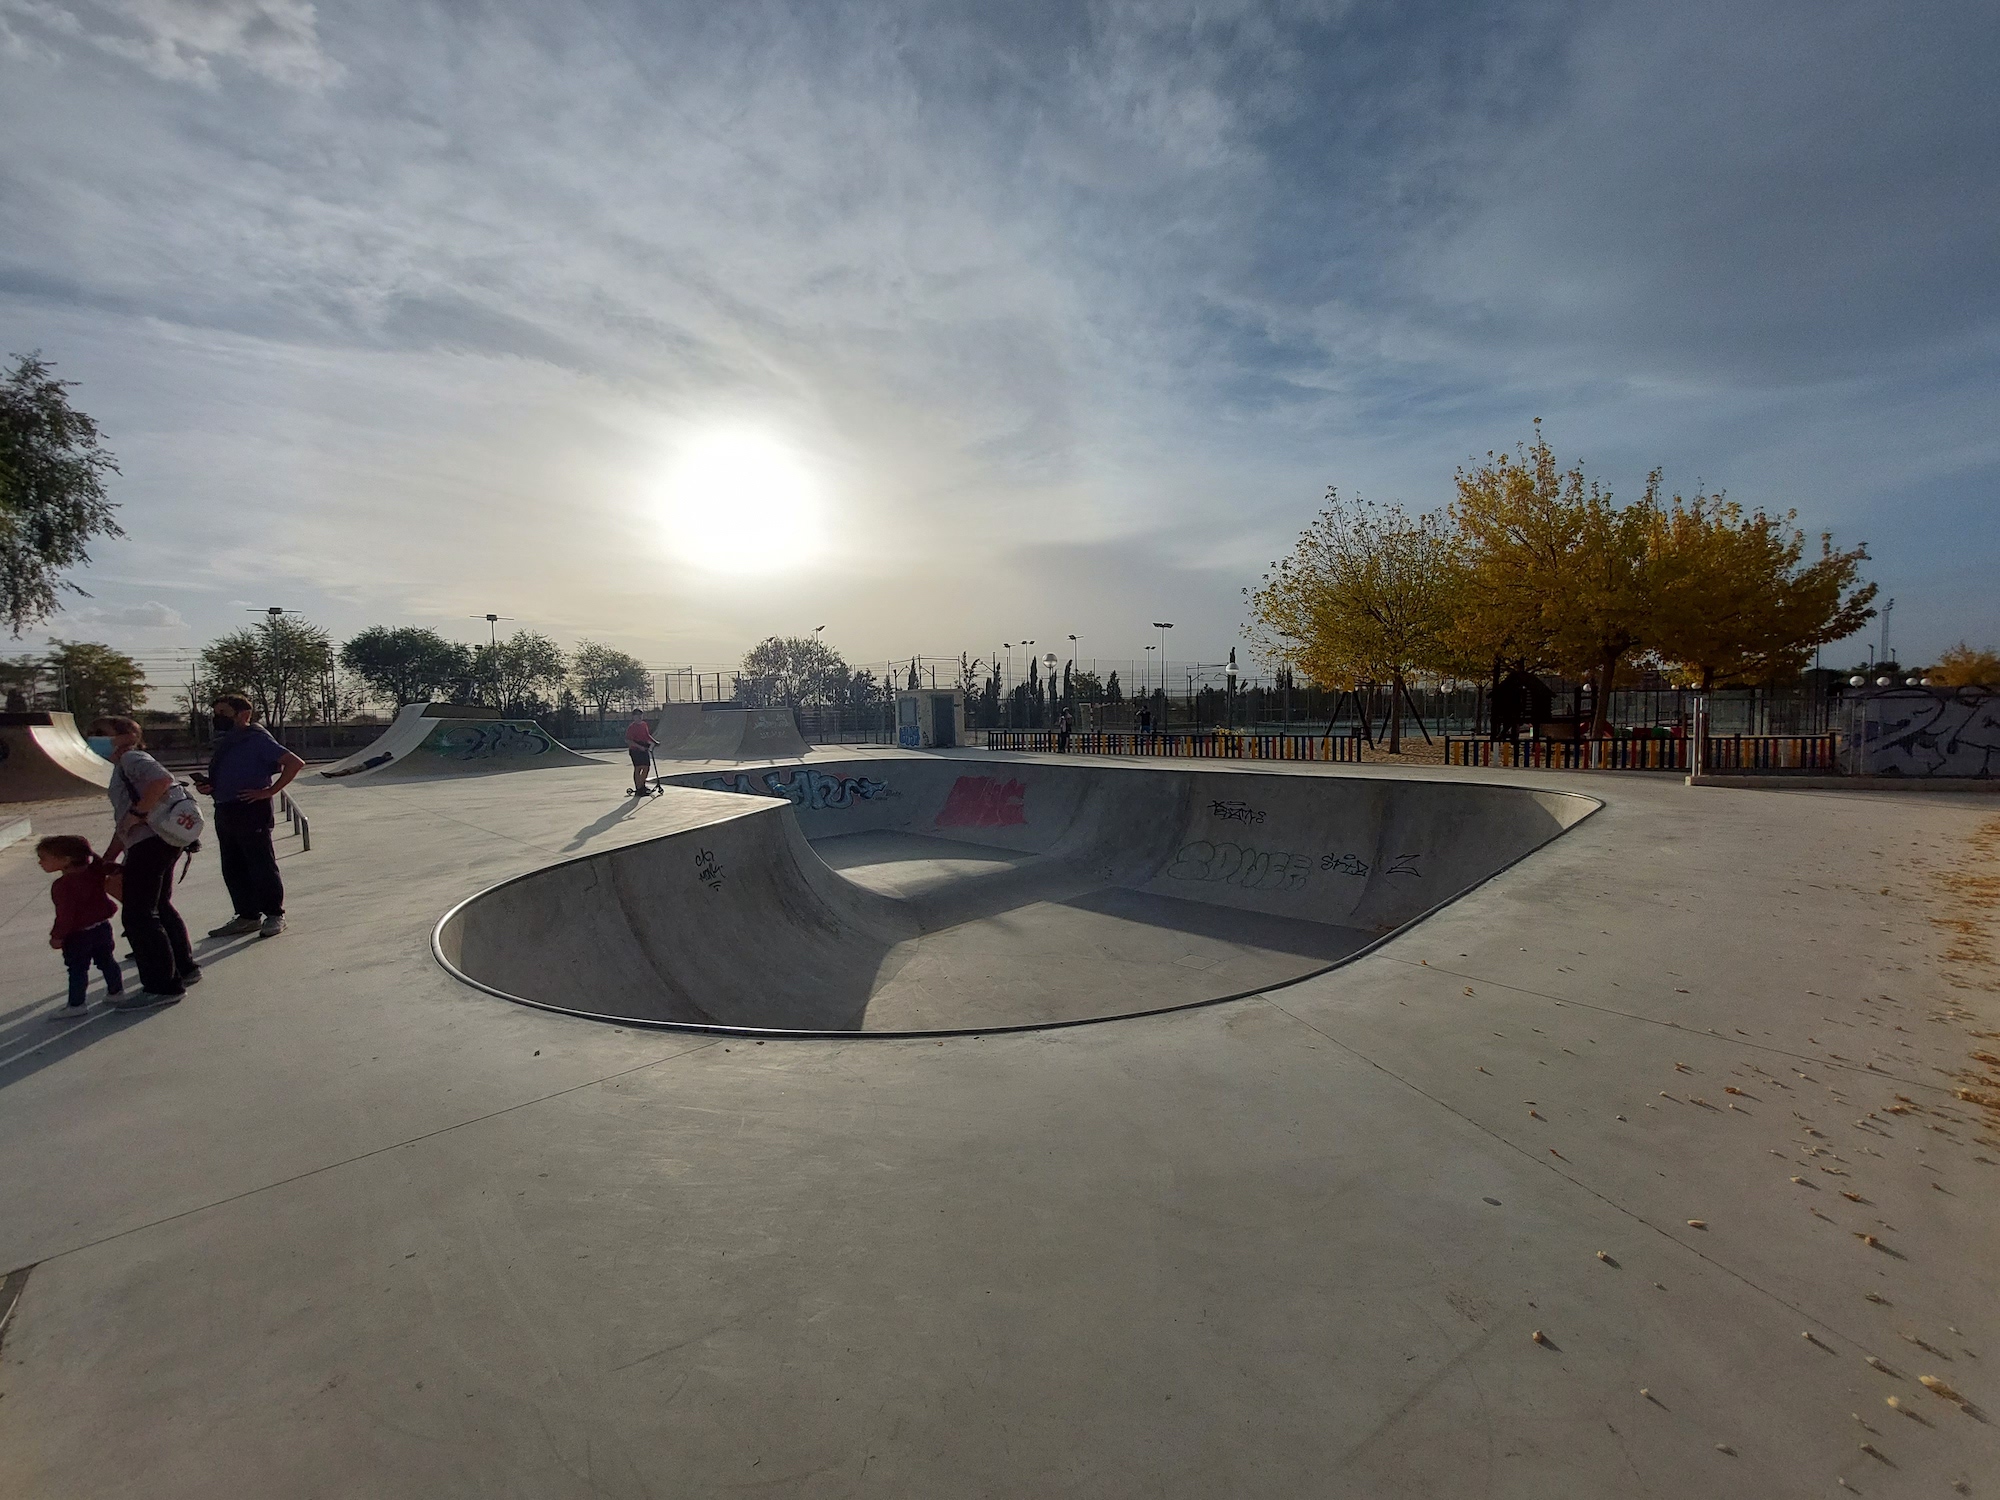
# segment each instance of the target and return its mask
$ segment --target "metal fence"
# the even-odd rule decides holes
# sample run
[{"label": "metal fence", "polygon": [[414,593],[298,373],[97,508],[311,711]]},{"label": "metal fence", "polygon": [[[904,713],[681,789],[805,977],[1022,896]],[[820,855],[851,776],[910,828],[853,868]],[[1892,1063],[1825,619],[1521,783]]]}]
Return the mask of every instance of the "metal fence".
[{"label": "metal fence", "polygon": [[[1448,765],[1513,768],[1670,771],[1688,772],[1690,740],[1684,737],[1635,737],[1588,740],[1498,740],[1453,738],[1445,741],[1445,758]],[[1704,749],[1703,773],[1756,772],[1836,773],[1836,735],[1727,735],[1708,735]]]},{"label": "metal fence", "polygon": [[1351,737],[1212,732],[1075,732],[1065,737],[1056,731],[992,729],[985,731],[987,749],[1048,753],[1196,758],[1279,760],[1360,763],[1362,742]]}]

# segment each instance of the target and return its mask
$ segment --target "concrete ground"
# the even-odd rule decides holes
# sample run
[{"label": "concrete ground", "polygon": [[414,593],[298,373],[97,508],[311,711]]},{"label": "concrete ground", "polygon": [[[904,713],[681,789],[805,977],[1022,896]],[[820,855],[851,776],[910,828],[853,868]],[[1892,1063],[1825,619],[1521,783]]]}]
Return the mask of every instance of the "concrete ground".
[{"label": "concrete ground", "polygon": [[[721,793],[620,801],[621,756],[602,766],[425,785],[307,788],[314,849],[283,841],[293,926],[281,939],[213,947],[206,982],[178,1007],[55,1028],[62,980],[31,840],[0,851],[0,1267],[29,1267],[0,1348],[0,1494],[40,1497],[1325,1496],[1929,1495],[1999,1491],[2000,1005],[1992,948],[2000,882],[2000,806],[1972,797],[1690,788],[1669,777],[1435,770],[1418,773],[1585,790],[1608,806],[1552,845],[1355,964],[1263,998],[1094,1028],[948,1041],[750,1041],[616,1028],[516,1007],[450,981],[427,951],[431,923],[462,896],[554,857],[701,822]],[[212,858],[199,861],[181,902],[198,928],[227,916]],[[37,831],[103,832],[98,808],[36,806]],[[1395,769],[1299,767],[1300,774],[1397,775]]]}]

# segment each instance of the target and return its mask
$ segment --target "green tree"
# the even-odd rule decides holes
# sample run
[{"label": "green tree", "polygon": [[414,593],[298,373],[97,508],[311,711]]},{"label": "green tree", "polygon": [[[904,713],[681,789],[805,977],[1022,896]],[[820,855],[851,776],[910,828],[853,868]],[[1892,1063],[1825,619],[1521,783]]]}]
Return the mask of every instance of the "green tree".
[{"label": "green tree", "polygon": [[469,669],[481,701],[514,716],[529,717],[543,710],[563,688],[570,666],[562,650],[547,636],[524,630],[501,642],[475,647]]},{"label": "green tree", "polygon": [[740,668],[738,692],[747,706],[821,706],[833,702],[841,684],[848,679],[848,669],[840,654],[815,636],[765,639],[744,655]]},{"label": "green tree", "polygon": [[83,725],[107,714],[132,715],[145,698],[148,685],[144,671],[132,657],[98,642],[52,642],[47,658],[48,668],[57,681],[63,704]]},{"label": "green tree", "polygon": [[373,696],[395,707],[430,701],[436,692],[450,687],[470,673],[470,652],[428,628],[372,626],[360,632],[339,648],[339,665],[362,681]]},{"label": "green tree", "polygon": [[0,384],[0,609],[17,639],[27,625],[46,619],[59,608],[59,591],[84,592],[60,576],[63,570],[89,563],[87,544],[93,536],[123,536],[112,514],[117,507],[106,498],[104,475],[118,471],[113,456],[101,445],[99,430],[91,417],[70,407],[66,393],[73,383],[54,378],[51,365],[37,354],[24,355]]},{"label": "green tree", "polygon": [[1749,511],[1723,497],[1697,494],[1691,501],[1676,495],[1652,517],[1653,580],[1647,644],[1659,659],[1705,690],[1719,683],[1762,685],[1794,678],[1818,647],[1851,636],[1872,617],[1876,585],[1859,583],[1859,565],[1869,557],[1864,548],[1835,551],[1830,533],[1821,534],[1819,557],[1805,563],[1806,536],[1795,527],[1796,511],[1775,517],[1761,510]]},{"label": "green tree", "polygon": [[1487,463],[1456,475],[1457,499],[1450,512],[1458,530],[1463,590],[1455,612],[1456,655],[1515,660],[1532,670],[1548,668],[1591,683],[1594,691],[1593,735],[1603,732],[1618,671],[1645,642],[1653,606],[1654,552],[1649,543],[1658,517],[1660,473],[1651,474],[1643,500],[1625,507],[1578,466],[1561,471],[1536,419],[1534,440],[1514,457],[1489,452]]},{"label": "green tree", "polygon": [[644,664],[634,656],[584,638],[579,642],[571,660],[571,672],[581,699],[595,706],[598,717],[602,722],[614,701],[626,704],[645,701],[651,695],[652,679]]},{"label": "green tree", "polygon": [[1363,683],[1387,683],[1390,690],[1389,752],[1399,755],[1406,679],[1414,673],[1443,671],[1451,657],[1449,642],[1460,598],[1460,570],[1446,520],[1433,514],[1407,515],[1398,505],[1374,506],[1344,501],[1330,486],[1324,511],[1300,538],[1291,556],[1277,563],[1250,597],[1250,636],[1260,655],[1275,667],[1298,669],[1325,688],[1351,688]]},{"label": "green tree", "polygon": [[[238,692],[251,699],[261,719],[276,730],[303,718],[319,718],[336,656],[328,632],[296,615],[270,615],[253,626],[228,633],[205,647],[201,655],[207,693]],[[207,703],[192,705],[197,712]]]},{"label": "green tree", "polygon": [[1104,694],[1106,701],[1113,702],[1123,702],[1124,695],[1118,672],[1113,669],[1106,680]]}]

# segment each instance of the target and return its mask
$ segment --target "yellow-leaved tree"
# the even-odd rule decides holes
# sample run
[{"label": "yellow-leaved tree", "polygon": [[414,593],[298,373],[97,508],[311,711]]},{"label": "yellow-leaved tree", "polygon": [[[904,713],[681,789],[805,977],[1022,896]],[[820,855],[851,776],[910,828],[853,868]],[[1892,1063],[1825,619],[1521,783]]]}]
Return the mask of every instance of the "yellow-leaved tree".
[{"label": "yellow-leaved tree", "polygon": [[1795,527],[1796,511],[1774,516],[1762,510],[1749,511],[1720,495],[1697,494],[1688,501],[1677,495],[1652,516],[1652,608],[1646,643],[1656,657],[1686,681],[1705,690],[1724,682],[1760,686],[1794,677],[1818,647],[1853,635],[1872,617],[1876,585],[1859,582],[1859,567],[1868,557],[1864,547],[1835,551],[1830,533],[1821,534],[1818,558],[1806,563],[1806,536]]},{"label": "yellow-leaved tree", "polygon": [[1514,660],[1529,670],[1553,670],[1590,683],[1594,691],[1593,734],[1602,733],[1618,671],[1645,645],[1652,604],[1654,555],[1648,543],[1658,511],[1659,473],[1652,474],[1642,501],[1625,507],[1578,466],[1561,470],[1536,418],[1534,440],[1514,455],[1489,452],[1486,463],[1456,475],[1457,498],[1451,509],[1461,545],[1464,589],[1456,637],[1462,654],[1485,653]]},{"label": "yellow-leaved tree", "polygon": [[1412,673],[1438,671],[1451,653],[1447,642],[1460,586],[1460,573],[1446,521],[1435,514],[1407,515],[1399,506],[1346,501],[1330,486],[1323,512],[1302,534],[1291,556],[1276,563],[1249,597],[1249,634],[1255,648],[1270,665],[1294,669],[1326,689],[1352,689],[1363,683],[1390,685],[1389,752],[1399,754],[1407,679]]},{"label": "yellow-leaved tree", "polygon": [[1961,641],[1941,654],[1926,675],[1936,685],[1952,687],[1975,686],[1992,688],[2000,687],[2000,652],[1973,649],[1967,642]]}]

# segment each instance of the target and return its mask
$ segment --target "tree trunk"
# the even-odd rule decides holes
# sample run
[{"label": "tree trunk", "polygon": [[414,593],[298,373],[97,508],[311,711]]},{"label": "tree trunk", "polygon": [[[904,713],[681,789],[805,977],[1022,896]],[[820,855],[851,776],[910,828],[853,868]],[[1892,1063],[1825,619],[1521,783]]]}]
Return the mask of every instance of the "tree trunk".
[{"label": "tree trunk", "polygon": [[1392,673],[1388,752],[1393,755],[1400,755],[1403,705],[1403,678],[1401,672]]},{"label": "tree trunk", "polygon": [[1616,656],[1607,656],[1597,669],[1596,693],[1590,735],[1593,740],[1601,737],[1608,721],[1610,690],[1615,677],[1617,660]]}]

